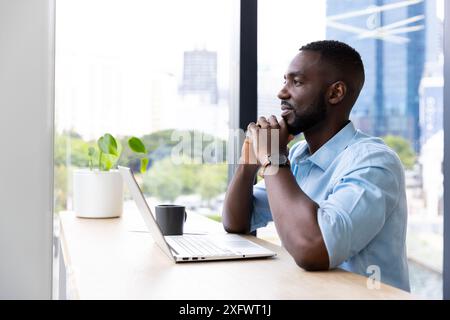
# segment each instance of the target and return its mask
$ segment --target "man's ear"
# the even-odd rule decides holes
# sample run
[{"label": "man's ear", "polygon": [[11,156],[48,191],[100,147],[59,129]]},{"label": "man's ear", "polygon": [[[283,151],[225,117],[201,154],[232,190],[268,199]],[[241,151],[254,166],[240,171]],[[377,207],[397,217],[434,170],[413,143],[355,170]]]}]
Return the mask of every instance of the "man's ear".
[{"label": "man's ear", "polygon": [[329,103],[334,105],[339,103],[343,100],[345,96],[347,91],[347,87],[345,83],[342,81],[337,81],[330,86],[328,90],[328,99]]}]

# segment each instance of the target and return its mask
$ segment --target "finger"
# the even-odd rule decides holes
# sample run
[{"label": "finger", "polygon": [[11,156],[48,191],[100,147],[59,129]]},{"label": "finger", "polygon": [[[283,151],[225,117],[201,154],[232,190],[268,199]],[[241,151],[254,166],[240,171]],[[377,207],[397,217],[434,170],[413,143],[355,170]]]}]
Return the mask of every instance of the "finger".
[{"label": "finger", "polygon": [[250,143],[248,145],[248,164],[258,164],[257,158],[256,158],[253,146],[253,142],[251,140]]},{"label": "finger", "polygon": [[280,129],[280,126],[277,120],[276,116],[272,115],[271,115],[268,120],[270,125],[271,129]]},{"label": "finger", "polygon": [[[264,149],[265,150],[267,155],[271,154],[271,143],[273,131],[269,129],[261,129],[262,133],[258,135],[259,140],[258,141],[258,147],[261,149],[262,153]],[[276,135],[278,135],[278,132],[275,132]]]},{"label": "finger", "polygon": [[259,131],[261,129],[253,122],[249,124],[247,128],[248,128],[247,133],[247,139],[251,141],[252,142],[256,142],[251,144],[254,146],[256,144],[257,144]]},{"label": "finger", "polygon": [[247,127],[247,131],[251,133],[249,134],[252,134],[258,130],[260,128],[253,122],[251,122]]},{"label": "finger", "polygon": [[244,153],[243,155],[245,165],[250,163],[250,156],[251,150],[249,149],[253,147],[251,145],[251,141],[250,139],[246,139],[244,142]]},{"label": "finger", "polygon": [[265,117],[262,116],[258,119],[257,123],[261,128],[266,129],[270,128],[270,124]]}]

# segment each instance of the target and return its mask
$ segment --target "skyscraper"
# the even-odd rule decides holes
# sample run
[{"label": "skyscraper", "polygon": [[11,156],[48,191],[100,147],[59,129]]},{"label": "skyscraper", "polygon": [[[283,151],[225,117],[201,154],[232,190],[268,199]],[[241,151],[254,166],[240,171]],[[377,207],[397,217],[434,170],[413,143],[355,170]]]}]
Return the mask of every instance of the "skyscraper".
[{"label": "skyscraper", "polygon": [[374,135],[381,136],[388,134],[400,135],[409,140],[414,149],[418,152],[420,145],[419,107],[419,86],[424,69],[425,55],[425,4],[423,0],[400,1],[396,0],[365,0],[357,1],[327,0],[327,38],[345,42],[353,47],[361,54],[366,74],[366,82],[352,113],[352,119],[362,130]]},{"label": "skyscraper", "polygon": [[189,94],[208,95],[211,104],[218,104],[217,66],[217,53],[205,50],[184,51],[183,79],[181,91],[183,95]]},{"label": "skyscraper", "polygon": [[419,87],[420,97],[420,107],[421,141],[422,146],[431,138],[443,128],[443,86],[444,82],[443,77],[443,22],[437,17],[437,11],[436,0],[426,0],[426,62],[423,76]]}]

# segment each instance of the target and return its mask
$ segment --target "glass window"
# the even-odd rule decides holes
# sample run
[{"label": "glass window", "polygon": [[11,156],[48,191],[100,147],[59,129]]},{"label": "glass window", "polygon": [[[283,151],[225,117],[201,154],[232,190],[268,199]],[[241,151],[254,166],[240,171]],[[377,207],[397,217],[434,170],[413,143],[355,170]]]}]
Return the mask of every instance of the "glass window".
[{"label": "glass window", "polygon": [[[56,44],[56,151],[55,172],[56,210],[72,209],[72,169],[88,165],[87,148],[105,133],[110,133],[121,142],[124,150],[119,163],[138,170],[139,160],[126,148],[127,138],[134,136],[141,138],[148,149],[148,172],[140,177],[144,189],[151,201],[184,203],[192,210],[215,216],[221,212],[220,207],[227,183],[227,169],[224,150],[228,135],[230,99],[231,44],[234,39],[233,26],[236,1],[179,0],[159,1],[114,1],[98,0],[72,1],[60,0],[57,9]],[[183,139],[189,139],[193,147],[181,152],[183,159],[174,159],[173,147]]]},{"label": "glass window", "polygon": [[[442,298],[443,222],[443,174],[442,170],[443,150],[443,1],[433,0],[422,1],[370,0],[363,1],[339,0],[306,1],[290,0],[275,1],[263,0],[259,3],[258,34],[258,115],[280,114],[280,104],[277,94],[281,86],[286,68],[301,46],[312,41],[327,39],[341,40],[354,47],[361,55],[365,66],[366,78],[364,87],[350,117],[358,129],[381,138],[397,152],[405,168],[408,206],[408,222],[407,245],[412,293],[429,298]],[[257,235],[279,242],[272,224],[260,231]]]}]

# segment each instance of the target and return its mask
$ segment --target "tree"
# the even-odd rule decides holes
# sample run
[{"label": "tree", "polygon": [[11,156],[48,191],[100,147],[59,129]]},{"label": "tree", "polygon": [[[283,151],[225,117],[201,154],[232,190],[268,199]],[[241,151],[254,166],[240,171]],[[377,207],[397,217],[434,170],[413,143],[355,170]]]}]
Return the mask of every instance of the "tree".
[{"label": "tree", "polygon": [[95,141],[87,142],[78,137],[73,133],[70,134],[72,135],[58,134],[55,137],[54,158],[55,166],[60,165],[69,165],[77,167],[87,167],[89,162],[88,151],[89,147],[97,145]]},{"label": "tree", "polygon": [[59,165],[54,167],[54,200],[55,212],[59,212],[67,208],[68,186],[68,171],[66,165]]},{"label": "tree", "polygon": [[[216,161],[212,156],[210,161],[202,158],[205,152],[214,154],[215,148],[211,148],[211,144],[220,148],[222,152],[226,155],[226,142],[213,136],[197,131],[178,131],[171,129],[145,135],[141,138],[147,150],[150,163],[149,172],[143,176],[144,191],[164,201],[175,201],[178,196],[199,193],[203,199],[209,201],[216,196],[225,191],[227,183],[227,167],[225,163],[216,164],[206,163]],[[88,149],[92,146],[96,146],[96,140],[86,141],[73,131],[55,135],[55,189],[56,201],[55,205],[58,210],[66,208],[67,184],[71,167],[87,167],[89,162]],[[171,158],[173,148],[181,142],[176,139],[172,140],[172,137],[178,138],[181,136],[190,138],[190,146],[180,164],[174,164]],[[139,161],[129,148],[124,148],[117,164],[131,167],[135,171],[139,169]],[[130,137],[126,136],[117,139],[122,145],[126,145]],[[202,138],[202,144],[194,143],[194,138]],[[192,160],[202,160],[197,164]]]},{"label": "tree", "polygon": [[[181,131],[173,129],[168,129],[151,133],[140,137],[148,151],[148,157],[150,161],[150,167],[157,161],[171,156],[173,148],[179,144],[181,137],[186,137],[190,139],[189,150],[182,150],[187,153],[183,155],[193,160],[207,160],[202,157],[206,148],[210,147],[212,144],[219,147],[224,155],[226,155],[226,141],[214,137],[214,136],[203,133],[199,131],[189,130],[191,131]],[[133,153],[125,148],[119,161],[120,165],[128,166],[132,168],[138,168],[138,161]],[[124,146],[129,137],[123,137],[119,139]],[[194,143],[194,138],[202,138],[202,144]]]},{"label": "tree", "polygon": [[173,202],[176,198],[182,194],[183,188],[182,182],[180,178],[180,169],[172,163],[171,159],[168,157],[160,161],[156,162],[144,177],[143,182],[143,191],[164,201],[168,201]]},{"label": "tree", "polygon": [[209,202],[212,199],[225,191],[227,186],[227,169],[228,169],[226,164],[204,164],[198,176],[199,180],[197,191],[201,196],[201,198]]},{"label": "tree", "polygon": [[71,192],[70,190],[71,172],[71,167],[84,167],[88,165],[88,149],[90,144],[83,140],[82,140],[80,135],[73,131],[55,134],[54,157],[54,200],[55,212],[58,212],[67,208],[67,200],[68,196]]},{"label": "tree", "polygon": [[414,151],[411,146],[410,142],[401,136],[388,135],[383,137],[384,142],[392,149],[396,152],[400,159],[405,169],[412,169],[415,163],[416,159],[416,155]]},{"label": "tree", "polygon": [[174,164],[169,156],[161,160],[156,161],[149,171],[144,177],[143,182],[143,190],[153,196],[165,201],[173,201],[181,195],[185,195],[198,193],[203,200],[209,201],[226,190],[227,182],[227,166],[225,163],[217,164],[194,164],[187,161],[180,164]]}]

